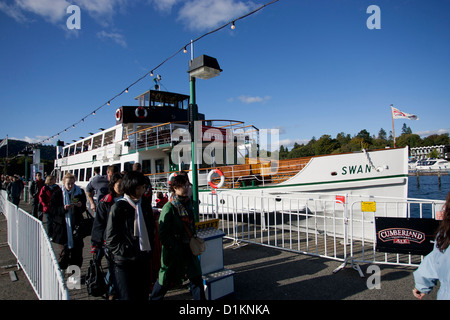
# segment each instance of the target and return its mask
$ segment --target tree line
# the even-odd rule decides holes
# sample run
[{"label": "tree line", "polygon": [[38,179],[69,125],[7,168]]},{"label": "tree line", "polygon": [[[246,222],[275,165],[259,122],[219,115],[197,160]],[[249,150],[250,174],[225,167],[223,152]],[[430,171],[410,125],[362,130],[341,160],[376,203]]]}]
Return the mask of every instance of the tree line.
[{"label": "tree line", "polygon": [[[382,149],[389,147],[394,147],[394,141],[392,131],[390,131],[388,136],[385,130],[381,128],[377,135],[372,135],[365,129],[361,130],[357,135],[352,136],[343,132],[338,133],[335,138],[327,134],[322,135],[318,140],[314,136],[307,144],[301,144],[295,143],[291,150],[281,144],[279,154],[279,159],[287,159],[328,154],[334,154],[359,151],[363,148],[367,150]],[[395,147],[402,147],[409,146],[409,148],[438,145],[450,145],[449,133],[439,134],[433,134],[423,138],[416,134],[413,134],[410,128],[405,124],[403,124],[401,135],[396,137],[395,142]]]}]

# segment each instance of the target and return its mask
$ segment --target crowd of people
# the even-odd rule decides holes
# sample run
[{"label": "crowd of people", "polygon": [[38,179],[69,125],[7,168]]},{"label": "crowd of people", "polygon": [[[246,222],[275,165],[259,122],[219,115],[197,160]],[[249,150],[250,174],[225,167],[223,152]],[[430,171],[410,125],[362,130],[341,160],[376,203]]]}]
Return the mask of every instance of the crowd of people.
[{"label": "crowd of people", "polygon": [[[169,289],[187,279],[190,279],[190,288],[194,299],[204,300],[205,296],[199,259],[192,253],[189,244],[190,237],[196,236],[192,199],[191,185],[186,174],[182,173],[174,177],[170,185],[171,199],[158,192],[155,199],[156,207],[152,206],[153,191],[149,178],[143,174],[140,163],[135,163],[132,171],[119,173],[116,166],[108,166],[106,175],[96,174],[89,182],[85,190],[77,186],[74,175],[68,172],[63,178],[61,186],[56,183],[56,178],[50,174],[43,180],[41,172],[37,173],[29,188],[32,210],[31,214],[45,223],[48,236],[59,250],[58,264],[63,271],[71,265],[82,266],[84,239],[87,235],[80,230],[87,211],[93,212],[94,220],[92,228],[89,233],[91,237],[91,259],[96,259],[98,264],[106,257],[107,271],[105,280],[108,285],[107,297],[111,299],[132,300],[162,300]],[[19,204],[15,196],[23,191],[23,182],[19,191],[12,182],[7,185],[12,203]]]},{"label": "crowd of people", "polygon": [[11,202],[17,206],[19,205],[25,183],[23,178],[16,174],[12,175],[13,176],[7,175],[3,175],[2,173],[1,178],[1,189],[7,191],[8,198]]},{"label": "crowd of people", "polygon": [[[158,192],[156,201],[156,208],[151,207],[153,191],[150,181],[141,171],[140,163],[133,165],[133,171],[119,173],[114,165],[109,167],[105,176],[96,175],[90,181],[85,191],[76,185],[74,174],[68,173],[64,176],[61,188],[56,182],[56,177],[49,175],[43,181],[41,172],[37,173],[29,189],[32,205],[32,215],[41,220],[46,217],[48,235],[52,242],[60,246],[61,252],[58,261],[61,269],[65,269],[70,265],[82,266],[83,259],[84,233],[78,232],[89,200],[91,209],[95,212],[92,230],[90,229],[92,258],[100,262],[103,257],[107,258],[108,271],[106,277],[109,288],[107,295],[110,299],[133,300],[162,300],[170,288],[187,279],[190,281],[190,290],[195,300],[204,300],[205,296],[202,279],[202,272],[199,260],[192,252],[189,245],[190,239],[196,236],[195,224],[192,203],[192,190],[187,175],[183,172],[174,177],[169,185],[171,194],[169,198]],[[440,283],[438,299],[450,299],[450,275],[448,267],[450,263],[450,191],[443,208],[443,218],[436,233],[434,250],[425,257],[419,267],[414,273],[415,287],[412,294],[420,299]],[[2,177],[2,189],[6,189],[10,201],[18,206],[24,184],[18,175],[11,177]]]}]

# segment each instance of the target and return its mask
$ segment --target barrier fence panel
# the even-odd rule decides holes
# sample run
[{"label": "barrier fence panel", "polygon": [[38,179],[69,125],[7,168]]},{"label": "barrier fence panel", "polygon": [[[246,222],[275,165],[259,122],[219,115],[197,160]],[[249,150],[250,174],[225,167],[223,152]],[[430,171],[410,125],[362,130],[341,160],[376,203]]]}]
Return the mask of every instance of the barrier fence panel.
[{"label": "barrier fence panel", "polygon": [[353,202],[350,206],[350,241],[351,245],[350,250],[350,254],[352,261],[352,266],[358,263],[383,264],[411,266],[418,266],[424,257],[418,254],[390,253],[377,251],[376,244],[376,232],[375,217],[382,217],[415,218],[422,219],[436,219],[436,213],[440,213],[445,201],[436,201],[420,199],[406,199],[408,200],[388,201],[374,201],[373,211],[363,211],[364,202],[359,201]]},{"label": "barrier fence panel", "polygon": [[411,254],[377,252],[376,243],[375,217],[389,217],[434,219],[445,202],[420,199],[404,199],[370,198],[370,201],[355,201],[348,203],[351,197],[346,195],[306,194],[285,194],[278,196],[262,196],[223,192],[210,193],[202,192],[200,196],[200,213],[203,219],[220,218],[219,227],[226,233],[226,237],[233,240],[233,245],[240,245],[244,243],[251,243],[342,261],[342,265],[334,271],[337,272],[349,263],[363,275],[357,263],[384,264],[418,266],[424,256]]},{"label": "barrier fence panel", "polygon": [[23,270],[39,299],[44,300],[69,300],[68,291],[63,276],[56,259],[51,243],[43,226],[42,222],[32,216],[23,210],[17,207],[7,200],[6,192],[2,190],[0,199],[2,212],[5,214],[7,220],[8,234],[8,243],[19,264]]},{"label": "barrier fence panel", "polygon": [[306,196],[254,196],[232,195],[225,193],[218,193],[214,195],[210,193],[201,193],[200,200],[200,212],[204,219],[218,218],[222,220],[220,226],[228,238],[234,239],[234,244],[251,243],[283,249],[343,261],[347,255],[347,232],[346,207],[344,203],[340,201],[313,198]]}]

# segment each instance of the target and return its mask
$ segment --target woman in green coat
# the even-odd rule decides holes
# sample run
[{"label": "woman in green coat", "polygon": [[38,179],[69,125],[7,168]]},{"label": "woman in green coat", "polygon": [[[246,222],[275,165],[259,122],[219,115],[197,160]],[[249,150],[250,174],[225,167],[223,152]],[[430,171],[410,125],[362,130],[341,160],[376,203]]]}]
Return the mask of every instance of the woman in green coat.
[{"label": "woman in green coat", "polygon": [[162,209],[159,220],[159,237],[162,244],[161,261],[161,267],[159,273],[159,277],[154,286],[151,298],[151,300],[162,300],[170,287],[181,283],[186,278],[190,280],[190,290],[194,300],[205,300],[201,267],[198,257],[192,254],[189,244],[190,238],[196,234],[194,218],[191,200],[188,196],[189,186],[189,182],[186,176],[178,175],[171,181],[171,187],[174,193],[173,198],[170,202],[166,203]]}]

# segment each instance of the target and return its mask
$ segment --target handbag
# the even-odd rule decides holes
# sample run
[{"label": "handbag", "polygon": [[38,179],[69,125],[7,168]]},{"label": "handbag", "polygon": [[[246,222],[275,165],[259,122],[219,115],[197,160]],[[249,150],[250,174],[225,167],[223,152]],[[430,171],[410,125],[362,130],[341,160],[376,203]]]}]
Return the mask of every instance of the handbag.
[{"label": "handbag", "polygon": [[75,227],[74,232],[74,237],[84,238],[91,235],[94,221],[94,217],[90,214],[88,210],[86,210],[86,215],[87,217],[82,219],[79,224]]},{"label": "handbag", "polygon": [[206,247],[204,239],[200,238],[196,236],[194,236],[190,238],[189,246],[190,245],[191,252],[196,256],[200,255],[205,251]]},{"label": "handbag", "polygon": [[108,290],[108,285],[103,275],[103,271],[98,260],[96,259],[91,259],[89,265],[85,280],[87,290],[89,295],[96,297],[102,296],[106,294]]}]

